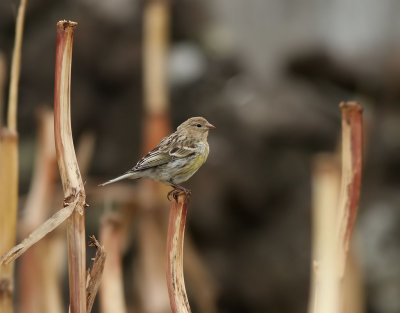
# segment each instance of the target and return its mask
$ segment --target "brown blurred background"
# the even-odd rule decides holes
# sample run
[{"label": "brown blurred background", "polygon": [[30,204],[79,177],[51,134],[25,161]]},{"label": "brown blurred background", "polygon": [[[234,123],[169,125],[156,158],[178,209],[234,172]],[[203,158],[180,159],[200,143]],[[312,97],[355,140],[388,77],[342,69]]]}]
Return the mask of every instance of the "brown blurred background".
[{"label": "brown blurred background", "polygon": [[[337,104],[343,100],[357,100],[363,104],[365,124],[367,128],[364,171],[359,216],[356,227],[355,250],[362,269],[367,313],[391,313],[400,312],[400,112],[400,25],[398,17],[400,2],[393,0],[284,1],[280,0],[175,0],[170,2],[170,44],[168,58],[168,73],[170,108],[173,128],[190,116],[204,116],[218,128],[209,135],[210,153],[207,163],[186,185],[193,193],[189,210],[187,232],[214,282],[217,311],[222,313],[271,312],[287,313],[306,312],[309,293],[311,224],[311,162],[315,153],[336,150],[340,132],[340,114]],[[36,112],[41,106],[52,107],[53,101],[56,21],[69,18],[79,23],[75,36],[72,71],[72,124],[76,143],[87,130],[95,135],[95,148],[86,179],[92,186],[122,173],[134,165],[142,153],[143,106],[142,57],[144,1],[122,0],[77,0],[65,1],[29,0],[27,9],[23,47],[18,124],[20,139],[20,184],[21,208],[29,188],[34,162],[36,138]],[[0,48],[10,66],[17,1],[1,0],[0,5]],[[123,256],[125,294],[129,304],[135,307],[132,283],[138,240],[134,231],[125,247]],[[101,216],[110,204],[98,202],[88,193],[88,203],[96,203],[87,210],[87,233],[97,235]],[[189,299],[193,298],[190,279],[186,277]],[[125,186],[135,186],[135,182],[125,182]]]}]

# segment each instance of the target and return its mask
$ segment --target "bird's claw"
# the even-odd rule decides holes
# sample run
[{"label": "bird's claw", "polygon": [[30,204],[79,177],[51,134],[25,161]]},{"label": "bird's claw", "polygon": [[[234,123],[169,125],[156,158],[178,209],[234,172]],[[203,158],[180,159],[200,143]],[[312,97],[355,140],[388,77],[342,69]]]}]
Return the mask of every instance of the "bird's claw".
[{"label": "bird's claw", "polygon": [[175,199],[176,202],[178,202],[178,197],[180,194],[184,194],[186,198],[189,198],[191,195],[191,190],[184,188],[180,186],[179,185],[179,189],[178,187],[173,187],[175,188],[168,192],[167,197],[168,200],[171,201],[171,195],[173,199]]}]

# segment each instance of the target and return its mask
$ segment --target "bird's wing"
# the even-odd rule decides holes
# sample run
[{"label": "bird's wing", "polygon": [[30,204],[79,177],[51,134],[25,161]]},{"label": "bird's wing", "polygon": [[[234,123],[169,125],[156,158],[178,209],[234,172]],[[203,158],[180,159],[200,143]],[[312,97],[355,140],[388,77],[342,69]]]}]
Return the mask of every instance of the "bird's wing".
[{"label": "bird's wing", "polygon": [[169,154],[176,159],[183,158],[188,156],[194,153],[196,153],[196,148],[191,147],[187,146],[178,146],[180,147],[175,147],[171,149],[170,148]]},{"label": "bird's wing", "polygon": [[168,151],[164,151],[156,148],[155,149],[151,151],[147,154],[140,160],[139,161],[131,171],[138,171],[162,165],[168,163],[173,158],[169,155]]},{"label": "bird's wing", "polygon": [[180,138],[174,136],[170,136],[163,139],[157,147],[151,151],[141,159],[131,171],[139,171],[159,166],[167,163],[173,160],[185,157],[196,152],[196,147],[188,142],[184,141],[176,140]]}]

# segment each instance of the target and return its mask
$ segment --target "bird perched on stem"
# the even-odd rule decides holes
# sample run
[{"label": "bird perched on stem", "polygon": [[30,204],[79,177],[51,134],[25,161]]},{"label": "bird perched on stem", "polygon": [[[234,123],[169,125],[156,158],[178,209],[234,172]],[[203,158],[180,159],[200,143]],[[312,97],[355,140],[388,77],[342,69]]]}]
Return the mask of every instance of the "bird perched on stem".
[{"label": "bird perched on stem", "polygon": [[103,186],[128,178],[132,179],[147,178],[172,186],[174,189],[168,193],[168,198],[177,191],[182,191],[190,195],[190,191],[179,185],[187,180],[203,165],[207,158],[209,151],[209,146],[207,140],[208,133],[210,129],[216,128],[203,117],[192,117],[181,124],[174,133],[162,139],[158,145],[151,151],[138,161],[134,167],[122,175],[106,182],[99,186]]}]

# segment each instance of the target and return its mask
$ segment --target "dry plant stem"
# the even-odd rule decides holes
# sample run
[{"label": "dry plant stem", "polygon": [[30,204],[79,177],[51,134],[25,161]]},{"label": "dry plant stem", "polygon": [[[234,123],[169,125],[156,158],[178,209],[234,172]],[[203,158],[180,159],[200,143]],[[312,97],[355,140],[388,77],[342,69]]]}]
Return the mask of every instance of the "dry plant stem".
[{"label": "dry plant stem", "polygon": [[81,176],[76,158],[72,137],[70,114],[70,85],[72,54],[73,35],[77,22],[61,21],[57,23],[57,38],[54,105],[55,121],[55,138],[57,159],[61,176],[65,198],[64,201],[67,206],[72,202],[76,202],[76,206],[67,221],[69,283],[70,293],[70,309],[71,313],[81,313],[86,312],[86,256],[85,233],[85,219],[84,210],[86,197]]},{"label": "dry plant stem", "polygon": [[[63,229],[60,228],[40,242],[38,255],[39,255],[42,262],[41,269],[45,269],[45,273],[43,276],[44,281],[42,283],[43,288],[39,290],[43,295],[41,296],[43,301],[43,309],[40,313],[60,313],[65,312],[62,294],[62,283],[66,260],[66,244]],[[45,254],[46,258],[42,258]]]},{"label": "dry plant stem", "polygon": [[218,294],[218,290],[214,278],[208,270],[202,257],[190,237],[186,235],[184,248],[185,258],[184,269],[187,279],[189,280],[193,296],[193,302],[197,309],[197,312],[202,313],[214,313],[218,312],[216,301]]},{"label": "dry plant stem", "polygon": [[[148,199],[141,200],[140,207],[141,211],[140,220],[138,223],[138,245],[139,249],[138,272],[137,279],[140,285],[141,309],[146,313],[168,312],[170,308],[170,303],[165,281],[166,264],[165,259],[165,255],[166,229],[168,221],[166,216],[164,215],[165,211],[161,210],[162,206],[157,206],[156,202],[157,189],[152,188],[155,184],[146,184],[143,182],[140,196],[146,195]],[[165,204],[165,194],[162,199]],[[149,181],[147,183],[154,183]]]},{"label": "dry plant stem", "polygon": [[[169,33],[169,3],[165,0],[146,0],[144,9],[143,44],[144,68],[143,67],[144,93],[143,153],[146,153],[155,147],[161,138],[165,137],[170,131],[170,120],[168,106],[168,85],[166,79],[166,59]],[[140,191],[140,209],[145,211],[138,226],[139,248],[139,262],[141,278],[140,282],[141,288],[139,289],[142,308],[149,313],[164,312],[170,309],[168,295],[165,285],[165,276],[166,264],[162,261],[165,254],[165,227],[167,223],[166,217],[161,210],[165,203],[165,191],[160,184],[144,181],[139,185]],[[161,205],[160,198],[163,201]]]},{"label": "dry plant stem", "polygon": [[[25,206],[23,218],[21,222],[23,231],[22,236],[24,237],[44,222],[50,207],[51,195],[53,195],[57,171],[57,167],[54,144],[53,112],[49,110],[42,110],[39,112],[38,127],[38,141],[34,172],[30,189]],[[47,277],[49,273],[48,268],[49,264],[45,264],[42,257],[42,253],[51,251],[47,246],[51,243],[48,241],[40,243],[22,257],[19,270],[20,302],[19,312],[47,312],[45,308],[49,296],[42,291],[45,289],[49,290],[45,284],[53,280]],[[55,305],[51,307],[51,312],[60,312],[61,306],[56,306],[59,302],[60,294],[55,294],[52,290],[55,300],[51,302]],[[53,290],[57,290],[57,287],[53,285]],[[50,256],[46,253],[46,259]]]},{"label": "dry plant stem", "polygon": [[337,201],[339,193],[340,179],[340,165],[335,155],[325,154],[321,154],[314,159],[314,163],[312,175],[312,260],[312,272],[311,287],[309,307],[309,313],[338,313],[338,307],[339,295],[338,291],[339,285],[337,253],[337,240],[336,231],[337,227],[334,222],[337,217]]},{"label": "dry plant stem", "polygon": [[20,67],[21,53],[23,33],[25,14],[27,0],[21,0],[18,10],[16,25],[15,39],[13,52],[12,59],[10,81],[9,91],[8,112],[8,128],[12,131],[17,131],[17,115],[18,93],[18,87],[20,72]]},{"label": "dry plant stem", "polygon": [[313,277],[309,312],[316,313],[333,313],[342,312],[350,303],[346,304],[345,295],[343,291],[344,283],[355,283],[348,277],[344,277],[345,273],[350,274],[346,269],[346,264],[348,251],[357,211],[360,193],[362,156],[362,110],[360,104],[353,102],[342,102],[340,106],[342,113],[342,166],[340,190],[340,196],[336,206],[338,192],[336,187],[339,175],[333,159],[320,158],[317,164],[313,181],[313,215],[314,219],[313,240]]},{"label": "dry plant stem", "polygon": [[89,246],[93,246],[96,247],[96,254],[90,272],[88,273],[87,292],[87,313],[91,312],[96,295],[100,286],[106,258],[106,253],[104,249],[97,240],[94,236],[90,236]]},{"label": "dry plant stem", "polygon": [[[17,211],[18,203],[18,145],[17,122],[17,101],[20,66],[21,52],[23,28],[26,4],[26,0],[22,0],[19,6],[17,18],[14,48],[13,52],[11,70],[8,109],[8,114],[7,129],[0,129],[0,255],[2,255],[15,244]],[[14,264],[0,266],[0,312],[7,313],[13,312],[13,305],[12,300],[14,285],[13,274]]]},{"label": "dry plant stem", "polygon": [[4,95],[6,79],[6,59],[4,53],[0,51],[0,128],[1,128],[4,122],[3,118],[4,110]]},{"label": "dry plant stem", "polygon": [[104,218],[101,224],[100,235],[100,239],[104,246],[107,252],[107,257],[104,268],[103,277],[100,294],[100,305],[102,313],[127,313],[124,297],[122,263],[122,247],[124,231],[120,214],[113,213]]},{"label": "dry plant stem", "polygon": [[343,286],[341,294],[343,303],[341,312],[346,313],[361,313],[366,312],[364,307],[365,301],[362,272],[360,264],[352,248],[350,248],[347,259],[343,282]]},{"label": "dry plant stem", "polygon": [[168,85],[166,79],[166,60],[169,37],[169,5],[167,0],[147,0],[144,15],[144,43],[143,47],[144,63],[143,77],[144,81],[145,112],[144,135],[144,154],[152,149],[158,144],[159,140],[168,134],[171,129],[170,124],[168,94]]},{"label": "dry plant stem", "polygon": [[62,209],[58,211],[50,218],[36,229],[26,238],[19,244],[15,246],[0,258],[0,265],[4,264],[8,264],[12,262],[24,253],[28,249],[34,244],[36,243],[50,232],[52,231],[65,221],[69,217],[70,217],[75,208],[82,202],[80,198],[76,198],[74,201],[68,204]]},{"label": "dry plant stem", "polygon": [[37,151],[35,159],[35,165],[34,172],[28,196],[26,201],[22,223],[23,227],[23,231],[22,236],[25,237],[44,222],[49,210],[51,201],[51,195],[53,195],[55,185],[57,176],[57,163],[54,145],[54,116],[51,110],[41,109],[38,114],[38,138]]},{"label": "dry plant stem", "polygon": [[[0,254],[2,255],[15,244],[18,195],[18,137],[16,132],[4,128],[0,130]],[[13,274],[14,264],[0,265],[0,312],[5,313],[13,312],[12,300],[14,287]]]},{"label": "dry plant stem", "polygon": [[168,109],[168,93],[166,79],[166,60],[167,46],[169,34],[169,12],[168,1],[164,0],[147,0],[144,15],[144,89],[146,108],[147,113],[154,114],[165,113]]},{"label": "dry plant stem", "polygon": [[344,273],[347,253],[349,248],[351,237],[355,222],[358,208],[361,184],[362,162],[362,141],[363,137],[362,128],[362,108],[360,104],[356,102],[342,102],[340,105],[342,116],[342,177],[341,186],[338,209],[338,224],[339,248],[341,255],[341,259],[340,270],[342,275]]},{"label": "dry plant stem", "polygon": [[[4,253],[0,259],[0,264],[8,264],[16,259],[24,253],[28,249],[33,245],[39,241],[45,236],[52,231],[62,224],[72,213],[76,207],[79,199],[75,199],[71,204],[64,203],[65,207],[61,209],[54,214],[47,220],[33,231],[29,236],[22,241],[22,242],[11,249],[5,254]],[[85,151],[81,153],[78,152],[78,156],[81,156],[81,160],[84,164],[88,164],[88,161],[91,157],[90,151],[88,151],[88,147],[83,148]],[[36,219],[37,211],[30,214]],[[129,197],[131,197],[131,188],[129,188]],[[27,206],[27,210],[31,210],[31,206]],[[98,191],[97,184],[95,190]],[[32,225],[28,227],[30,231]],[[86,138],[85,141],[87,143],[88,138]],[[104,194],[99,194],[98,197],[103,195]],[[89,143],[90,147],[93,144]],[[87,169],[87,166],[83,168]],[[43,175],[47,177],[47,174]],[[35,195],[36,198],[39,195]],[[40,190],[43,188],[39,188]]]},{"label": "dry plant stem", "polygon": [[171,307],[173,313],[187,313],[191,312],[190,306],[188,300],[184,281],[183,266],[183,250],[185,226],[189,200],[184,193],[178,195],[177,201],[173,200],[170,203],[170,212],[167,243],[167,281]]}]

